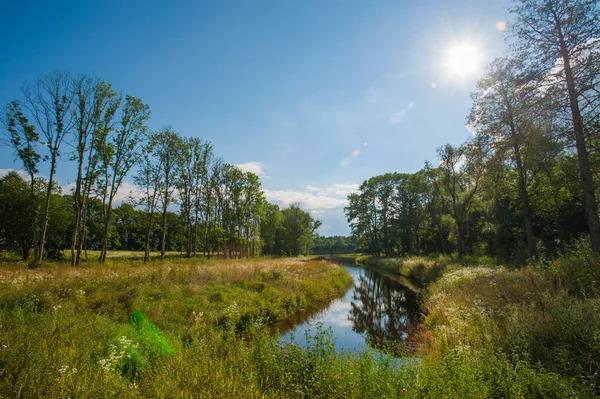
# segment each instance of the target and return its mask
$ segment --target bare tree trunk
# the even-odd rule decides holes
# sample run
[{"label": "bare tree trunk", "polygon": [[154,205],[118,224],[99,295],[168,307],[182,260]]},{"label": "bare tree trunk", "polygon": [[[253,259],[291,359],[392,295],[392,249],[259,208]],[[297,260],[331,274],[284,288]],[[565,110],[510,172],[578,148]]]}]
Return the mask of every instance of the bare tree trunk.
[{"label": "bare tree trunk", "polygon": [[164,260],[166,252],[166,228],[167,206],[167,199],[165,199],[165,205],[163,210],[162,219],[162,224],[161,245],[161,260]]},{"label": "bare tree trunk", "polygon": [[569,101],[573,124],[573,131],[575,138],[581,178],[584,194],[584,202],[586,210],[586,216],[591,242],[592,251],[600,254],[600,222],[598,214],[598,206],[596,201],[593,181],[588,153],[586,146],[583,123],[580,110],[577,92],[575,88],[575,83],[569,53],[562,30],[560,28],[560,21],[556,18],[560,43],[561,53],[564,65]]},{"label": "bare tree trunk", "polygon": [[522,203],[523,211],[524,223],[527,240],[528,252],[531,257],[535,256],[535,239],[533,230],[532,213],[529,196],[528,194],[525,174],[519,147],[515,144],[514,148],[519,180],[519,189]]},{"label": "bare tree trunk", "polygon": [[37,268],[41,265],[43,258],[45,242],[46,235],[49,218],[49,208],[53,185],[54,181],[53,180],[56,167],[56,160],[54,156],[51,163],[50,173],[46,195],[45,204],[42,222],[42,230],[41,230],[39,246],[35,264]]}]

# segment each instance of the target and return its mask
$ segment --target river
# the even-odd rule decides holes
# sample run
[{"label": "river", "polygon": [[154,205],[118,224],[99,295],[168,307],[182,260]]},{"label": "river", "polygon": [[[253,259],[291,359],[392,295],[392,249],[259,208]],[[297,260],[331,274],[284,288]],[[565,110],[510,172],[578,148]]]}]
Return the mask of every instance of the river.
[{"label": "river", "polygon": [[412,333],[422,320],[422,316],[417,295],[409,283],[399,275],[356,264],[353,259],[341,258],[331,258],[335,262],[341,264],[355,281],[345,294],[321,309],[299,312],[277,328],[282,332],[282,339],[290,341],[294,335],[294,341],[302,345],[305,341],[305,332],[313,334],[316,325],[331,329],[335,342],[336,349],[340,351],[362,351],[369,345],[378,349],[385,346],[400,354],[406,348]]}]

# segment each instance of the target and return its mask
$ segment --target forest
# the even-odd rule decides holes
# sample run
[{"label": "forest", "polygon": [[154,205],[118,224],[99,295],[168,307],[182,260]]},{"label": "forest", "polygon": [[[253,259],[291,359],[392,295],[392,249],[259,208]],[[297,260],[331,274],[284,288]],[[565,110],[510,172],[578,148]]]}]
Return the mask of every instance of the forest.
[{"label": "forest", "polygon": [[378,256],[392,256],[406,254],[457,253],[459,259],[466,255],[489,256],[501,262],[523,264],[526,260],[554,258],[579,240],[587,241],[594,252],[600,252],[600,227],[598,213],[598,180],[600,176],[600,24],[592,2],[578,5],[577,14],[568,2],[549,2],[537,10],[537,2],[524,2],[518,9],[519,16],[512,21],[512,51],[510,55],[493,61],[477,84],[477,91],[472,94],[473,106],[465,121],[472,136],[461,145],[442,144],[437,150],[438,159],[414,173],[388,173],[363,181],[358,193],[351,194],[345,212],[361,251]]},{"label": "forest", "polygon": [[[202,253],[207,256],[235,257],[264,255],[297,255],[310,253],[316,230],[321,224],[295,203],[283,209],[266,201],[258,175],[244,171],[216,156],[210,143],[195,137],[185,137],[168,128],[150,132],[147,125],[151,110],[140,99],[114,90],[111,85],[97,78],[85,75],[74,77],[65,72],[54,72],[23,87],[22,99],[9,102],[1,119],[4,133],[2,143],[11,147],[24,172],[22,176],[13,170],[0,180],[0,250],[18,253],[23,260],[39,267],[44,257],[61,260],[63,249],[70,249],[71,265],[79,265],[89,249],[100,250],[99,263],[105,263],[108,250],[144,251],[144,261],[149,260],[151,251],[159,251],[163,260],[167,251],[178,251],[189,257]],[[65,194],[56,180],[57,169],[65,157],[75,164],[76,179]],[[39,177],[39,169],[43,164],[50,170],[47,178]],[[125,181],[132,176],[133,185]]]}]

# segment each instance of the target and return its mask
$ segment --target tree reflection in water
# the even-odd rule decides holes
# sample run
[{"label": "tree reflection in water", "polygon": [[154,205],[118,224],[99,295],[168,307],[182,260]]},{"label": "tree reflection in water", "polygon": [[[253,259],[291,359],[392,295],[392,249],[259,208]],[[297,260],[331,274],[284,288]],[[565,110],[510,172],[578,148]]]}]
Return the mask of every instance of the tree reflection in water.
[{"label": "tree reflection in water", "polygon": [[360,334],[365,334],[366,338],[371,344],[380,349],[386,347],[398,352],[405,348],[404,343],[409,336],[411,328],[417,326],[421,319],[421,315],[416,293],[391,277],[366,267],[359,277],[355,284],[349,319],[353,324],[353,330]]},{"label": "tree reflection in water", "polygon": [[411,331],[421,323],[421,317],[417,294],[405,285],[400,275],[356,265],[353,258],[328,257],[333,261],[342,265],[354,279],[354,284],[345,294],[320,308],[304,310],[271,327],[282,339],[291,340],[293,331],[294,340],[300,345],[306,344],[304,335],[319,323],[325,328],[331,329],[337,350],[361,350],[368,344],[380,350],[390,350],[397,356],[410,355]]}]

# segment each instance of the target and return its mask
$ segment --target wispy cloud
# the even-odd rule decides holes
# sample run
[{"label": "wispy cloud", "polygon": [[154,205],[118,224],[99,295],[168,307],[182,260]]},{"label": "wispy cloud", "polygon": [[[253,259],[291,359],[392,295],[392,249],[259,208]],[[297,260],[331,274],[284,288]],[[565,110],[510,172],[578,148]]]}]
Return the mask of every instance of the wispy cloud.
[{"label": "wispy cloud", "polygon": [[358,190],[358,184],[336,184],[324,188],[313,186],[307,186],[304,191],[290,190],[264,190],[267,200],[278,203],[285,206],[295,203],[300,203],[301,207],[316,215],[320,214],[326,210],[341,208],[347,205],[347,196],[351,193]]},{"label": "wispy cloud", "polygon": [[235,164],[235,166],[245,172],[249,172],[253,173],[257,175],[261,178],[269,179],[271,177],[266,175],[265,170],[267,166],[261,162],[253,161],[254,162],[250,162],[239,164]]}]

